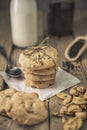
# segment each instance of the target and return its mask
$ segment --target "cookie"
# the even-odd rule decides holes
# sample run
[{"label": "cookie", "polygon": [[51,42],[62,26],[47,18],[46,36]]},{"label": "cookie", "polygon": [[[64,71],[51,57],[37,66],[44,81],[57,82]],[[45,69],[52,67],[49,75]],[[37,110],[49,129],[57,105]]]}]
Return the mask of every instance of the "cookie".
[{"label": "cookie", "polygon": [[56,69],[55,66],[52,67],[44,69],[36,70],[31,70],[27,68],[23,68],[23,71],[26,75],[26,72],[28,74],[41,75],[51,75],[56,73]]},{"label": "cookie", "polygon": [[54,84],[55,79],[46,81],[34,81],[27,79],[25,81],[26,86],[29,86],[42,89],[50,86]]},{"label": "cookie", "polygon": [[37,81],[46,81],[51,80],[55,78],[55,74],[49,75],[36,75],[32,74],[28,74],[24,76],[26,77],[25,78],[29,79],[28,78],[30,79],[28,80]]},{"label": "cookie", "polygon": [[[28,93],[16,91],[13,89],[10,89],[6,90],[2,92],[0,92],[0,98],[1,96],[4,97],[0,99],[0,109],[0,113],[3,113],[3,110],[5,114],[6,112],[6,115],[10,117],[14,120],[18,122],[19,124],[26,125],[34,125],[39,123],[47,119],[48,117],[48,113],[45,102],[41,101],[39,98],[37,93]],[[1,99],[4,99],[3,102]],[[1,109],[2,108],[4,109]]]},{"label": "cookie", "polygon": [[16,93],[16,90],[14,89],[6,89],[8,90],[0,91],[0,98],[1,96],[0,101],[0,113],[5,114],[7,109],[9,108],[9,104],[8,106],[10,100],[14,93]]},{"label": "cookie", "polygon": [[53,66],[54,64],[57,68],[58,66],[58,53],[56,49],[50,46],[41,46],[43,47],[36,46],[38,47],[33,47],[32,49],[32,47],[27,49],[22,52],[19,58],[19,64],[24,67],[26,68],[27,67],[33,70],[37,70],[46,68],[50,67],[49,68]]}]

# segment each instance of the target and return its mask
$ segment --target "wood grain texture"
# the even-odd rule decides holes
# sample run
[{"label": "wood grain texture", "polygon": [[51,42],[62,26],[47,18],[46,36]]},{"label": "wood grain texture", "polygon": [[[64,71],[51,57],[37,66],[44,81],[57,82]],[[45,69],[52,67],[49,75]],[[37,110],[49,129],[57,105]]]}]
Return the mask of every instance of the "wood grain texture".
[{"label": "wood grain texture", "polygon": [[[10,20],[9,15],[9,13],[5,11],[0,11],[0,46],[4,47],[6,51],[7,56],[9,57],[11,52],[12,46],[11,36],[10,29],[9,18]],[[5,58],[0,54],[0,71],[5,71],[7,66],[7,62]],[[4,83],[2,78],[0,75],[0,89],[1,91],[4,87]]]},{"label": "wood grain texture", "polygon": [[74,14],[73,27],[74,36],[76,37],[77,36],[86,35],[87,33],[87,8],[85,8],[77,9],[79,8],[75,9]]},{"label": "wood grain texture", "polygon": [[50,130],[48,129],[48,125],[47,125],[45,120],[44,122],[34,126],[29,126],[19,125],[18,123],[7,117],[0,116],[0,130]]},{"label": "wood grain texture", "polygon": [[[67,65],[65,64],[65,65],[64,67],[63,63],[66,63],[68,62],[66,58],[64,57],[64,53],[67,46],[73,39],[70,35],[69,37],[64,37],[60,39],[55,39],[50,41],[51,44],[58,49],[60,61],[59,59],[60,64],[59,62],[60,67],[64,69],[68,70],[68,72],[74,75],[80,79],[82,81],[86,82],[85,76],[83,70],[80,60],[80,58],[77,62],[71,63],[69,64],[73,64],[73,69],[72,67],[68,69],[67,69]],[[50,117],[50,130],[63,130],[63,127],[62,118],[59,118],[55,116],[51,116],[54,114],[52,113],[58,113],[60,109],[61,105],[61,100],[55,96],[54,97],[50,99],[49,105]],[[80,130],[86,130],[87,128],[84,126],[87,124],[83,125],[82,129]]]},{"label": "wood grain texture", "polygon": [[[86,79],[87,80],[87,51],[82,55],[81,60],[81,61],[85,75]],[[86,84],[87,82],[86,80]]]},{"label": "wood grain texture", "polygon": [[13,63],[15,66],[19,66],[19,57],[23,49],[15,47],[14,48],[12,52],[11,59]]}]

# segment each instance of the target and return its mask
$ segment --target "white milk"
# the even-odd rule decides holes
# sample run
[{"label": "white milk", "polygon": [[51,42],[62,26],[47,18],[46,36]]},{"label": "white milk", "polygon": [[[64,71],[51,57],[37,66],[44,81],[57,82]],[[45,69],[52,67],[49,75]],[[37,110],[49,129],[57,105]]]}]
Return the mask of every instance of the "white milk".
[{"label": "white milk", "polygon": [[11,0],[10,8],[11,24],[12,38],[13,44],[19,47],[26,47],[30,46],[35,45],[38,39],[38,33],[37,29],[38,25],[37,20],[37,12],[36,1],[34,0]]}]

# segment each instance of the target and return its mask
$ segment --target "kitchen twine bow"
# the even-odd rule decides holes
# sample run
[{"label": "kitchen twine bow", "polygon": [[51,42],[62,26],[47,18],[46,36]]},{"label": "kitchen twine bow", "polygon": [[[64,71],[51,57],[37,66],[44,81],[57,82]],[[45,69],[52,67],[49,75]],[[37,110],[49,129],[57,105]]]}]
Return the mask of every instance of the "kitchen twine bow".
[{"label": "kitchen twine bow", "polygon": [[[50,58],[51,58],[54,63],[55,66],[56,66],[56,65],[55,61],[52,57],[45,53],[46,48],[49,48],[50,46],[50,45],[46,43],[49,39],[49,37],[47,37],[37,46],[29,47],[23,51],[23,54],[26,55],[31,56],[33,53],[38,52],[42,50],[43,50],[42,53],[44,54],[43,57],[40,58],[43,58],[45,54],[47,56]],[[40,60],[38,58],[40,57],[37,56],[37,60]],[[46,44],[44,47],[45,42]],[[55,67],[55,68],[56,68],[57,67]]]},{"label": "kitchen twine bow", "polygon": [[49,40],[49,37],[47,37],[37,46],[29,47],[25,50],[24,50],[23,54],[26,55],[32,54],[32,53],[37,51],[37,52],[41,50],[45,49],[49,47],[49,45],[43,46],[43,44]]}]

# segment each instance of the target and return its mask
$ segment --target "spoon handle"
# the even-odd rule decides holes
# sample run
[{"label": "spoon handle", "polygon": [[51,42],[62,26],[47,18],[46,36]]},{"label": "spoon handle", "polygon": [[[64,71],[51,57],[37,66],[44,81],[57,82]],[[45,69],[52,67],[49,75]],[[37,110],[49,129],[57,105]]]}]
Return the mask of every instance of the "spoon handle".
[{"label": "spoon handle", "polygon": [[6,53],[6,51],[4,47],[2,46],[0,46],[0,52],[4,57],[7,61],[8,63],[8,67],[12,67],[13,66],[12,62],[8,57]]}]

